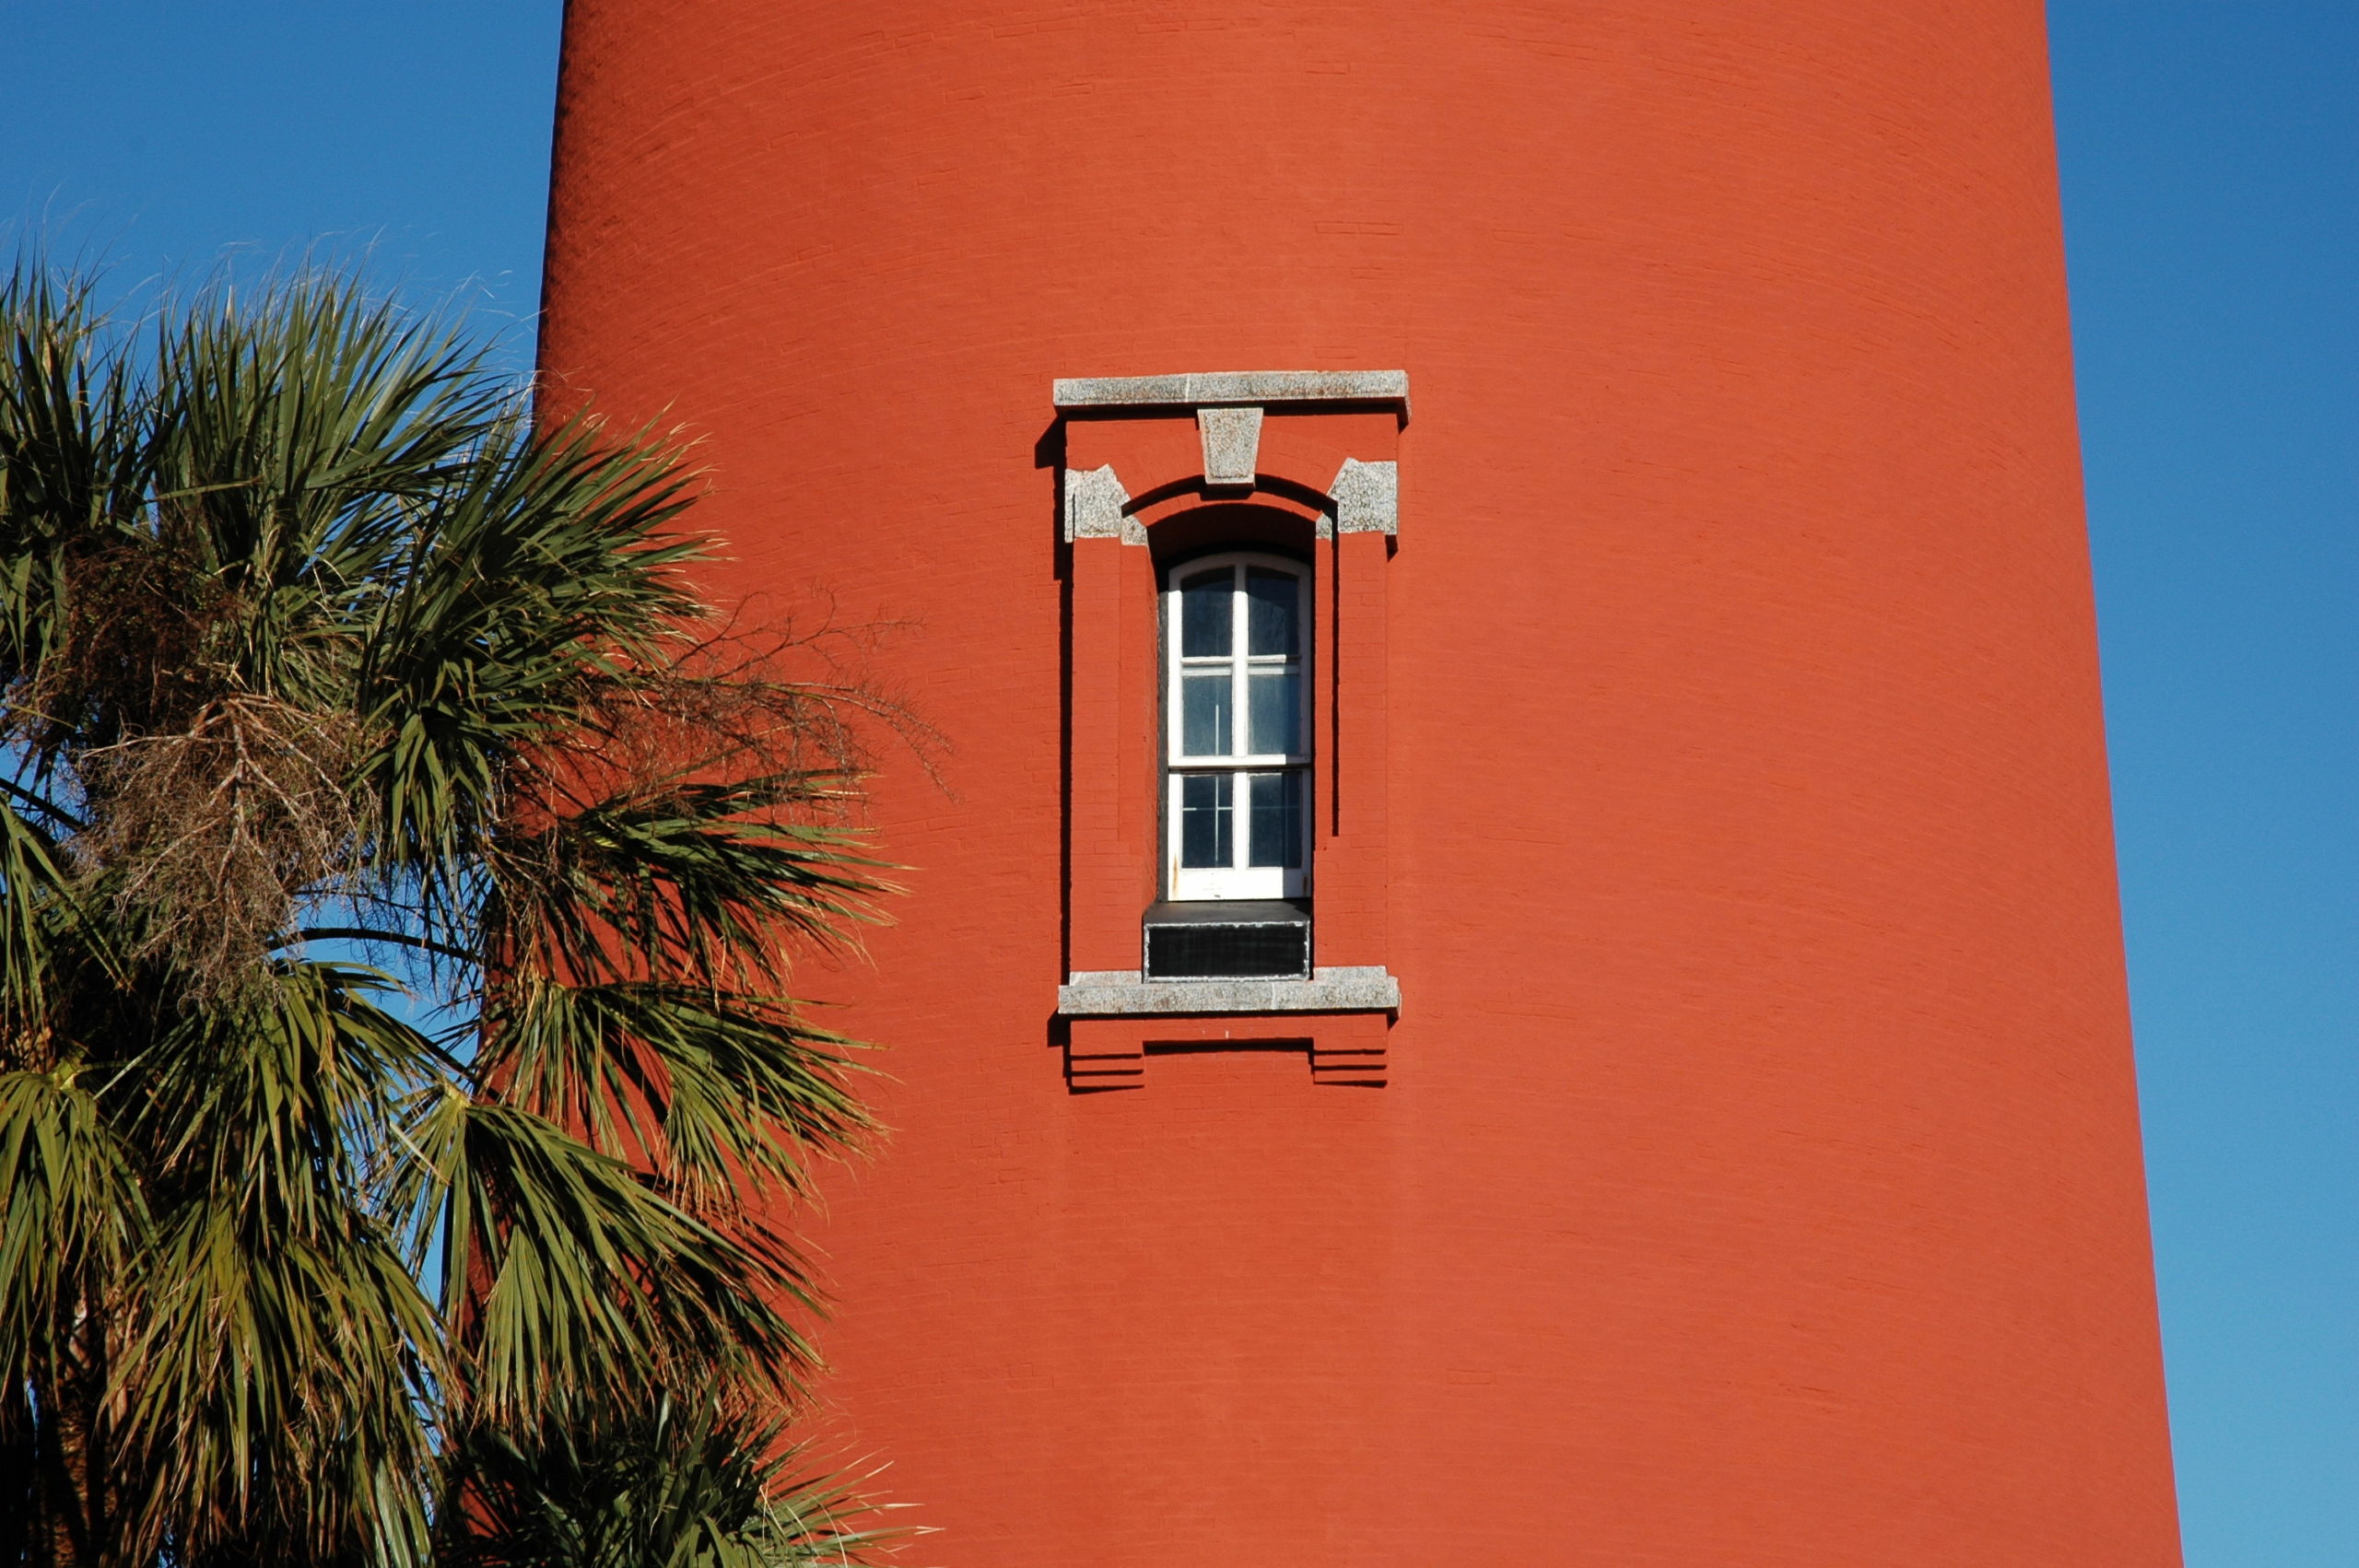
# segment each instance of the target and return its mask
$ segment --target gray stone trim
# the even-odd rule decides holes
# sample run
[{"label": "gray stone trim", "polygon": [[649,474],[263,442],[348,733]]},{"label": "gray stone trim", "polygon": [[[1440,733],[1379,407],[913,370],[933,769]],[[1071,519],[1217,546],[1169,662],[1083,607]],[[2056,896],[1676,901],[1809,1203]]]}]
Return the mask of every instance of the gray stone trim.
[{"label": "gray stone trim", "polygon": [[1336,504],[1335,528],[1337,532],[1374,532],[1395,536],[1398,532],[1398,464],[1391,461],[1370,462],[1346,457],[1328,492]]},{"label": "gray stone trim", "polygon": [[[1318,538],[1365,531],[1397,536],[1399,526],[1398,462],[1345,458],[1329,488],[1333,515],[1317,520]],[[1132,500],[1111,464],[1090,470],[1063,470],[1063,535],[1067,544],[1087,538],[1109,538],[1141,546],[1148,542],[1144,524],[1125,510]],[[1258,444],[1264,415],[1262,406],[1212,406],[1196,408],[1205,483],[1210,489],[1250,488],[1255,485]]]},{"label": "gray stone trim", "polygon": [[1203,454],[1204,481],[1209,486],[1250,488],[1255,484],[1259,442],[1264,413],[1260,406],[1208,406],[1196,409]]},{"label": "gray stone trim", "polygon": [[1123,511],[1130,498],[1110,463],[1093,470],[1064,470],[1063,474],[1063,530],[1066,543],[1087,538],[1114,538],[1128,544],[1145,544],[1145,526]]},{"label": "gray stone trim", "polygon": [[1253,371],[1107,378],[1058,378],[1053,382],[1053,403],[1058,409],[1112,407],[1199,407],[1209,404],[1263,404],[1299,402],[1395,404],[1406,418],[1409,404],[1408,373],[1397,369],[1350,371]]},{"label": "gray stone trim", "polygon": [[1309,980],[1145,980],[1139,971],[1075,971],[1059,989],[1057,1013],[1067,1017],[1311,1012],[1399,1012],[1401,995],[1397,981],[1381,965],[1318,967]]}]

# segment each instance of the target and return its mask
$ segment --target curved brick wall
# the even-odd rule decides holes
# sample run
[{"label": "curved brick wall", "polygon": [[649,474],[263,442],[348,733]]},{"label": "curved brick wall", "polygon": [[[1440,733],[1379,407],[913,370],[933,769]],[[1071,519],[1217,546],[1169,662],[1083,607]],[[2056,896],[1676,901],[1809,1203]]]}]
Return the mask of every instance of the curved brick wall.
[{"label": "curved brick wall", "polygon": [[[2113,873],[2040,8],[2036,0],[1353,5],[573,0],[561,96],[544,361],[621,414],[669,413],[702,430],[739,589],[833,591],[843,618],[910,621],[886,655],[908,694],[955,742],[946,792],[897,766],[878,813],[916,889],[865,968],[810,976],[890,1058],[888,1158],[839,1183],[821,1240],[841,1299],[831,1396],[851,1450],[891,1458],[890,1490],[945,1529],[916,1552],[948,1568],[1341,1568],[1387,1562],[2162,1568],[2177,1553]],[[1105,785],[1109,843],[1150,844],[1131,763],[1064,753],[1074,561],[1147,561],[1113,539],[1059,544],[1052,377],[1376,367],[1409,371],[1397,552],[1380,560],[1381,665],[1337,701],[1381,700],[1380,876],[1343,963],[1386,965],[1403,990],[1379,1088],[1317,1082],[1297,1049],[1151,1051],[1134,1091],[1073,1094],[1055,997],[1068,964],[1067,813]],[[1152,577],[1127,564],[1116,666],[1152,682]]]}]

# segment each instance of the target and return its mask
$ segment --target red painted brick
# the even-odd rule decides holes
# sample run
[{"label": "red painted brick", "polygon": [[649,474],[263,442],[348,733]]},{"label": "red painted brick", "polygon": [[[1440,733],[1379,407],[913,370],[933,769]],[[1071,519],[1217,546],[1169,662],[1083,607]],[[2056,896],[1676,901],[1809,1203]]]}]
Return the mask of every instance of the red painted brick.
[{"label": "red painted brick", "polygon": [[[804,976],[891,1055],[886,1159],[839,1182],[817,1235],[839,1293],[831,1418],[942,1533],[917,1552],[946,1568],[1345,1568],[1412,1555],[1511,1564],[2163,1568],[2177,1551],[2113,872],[2040,6],[2034,0],[1463,0],[1458,4],[573,0],[560,98],[544,363],[620,416],[687,420],[714,474],[702,518],[732,540],[731,586],[790,603],[824,583],[842,620],[896,622],[885,670],[956,744],[945,789],[892,762],[875,815],[917,889],[865,967]],[[1322,962],[1385,962],[1405,989],[1400,1020],[1273,1021],[1249,1049],[1114,1021],[1074,1024],[1073,1050],[1137,1063],[1135,1090],[1074,1094],[1052,1012],[1073,879],[1073,965],[1130,968],[1154,854],[1149,552],[1059,542],[1048,385],[1054,376],[1400,367],[1413,378],[1398,553],[1363,535],[1325,553],[1340,746],[1319,892]],[[1271,418],[1272,460],[1311,474],[1332,435]],[[1322,1082],[1345,1048],[1381,1049],[1381,1088]],[[1090,549],[1109,551],[1104,620],[1086,605]]]}]

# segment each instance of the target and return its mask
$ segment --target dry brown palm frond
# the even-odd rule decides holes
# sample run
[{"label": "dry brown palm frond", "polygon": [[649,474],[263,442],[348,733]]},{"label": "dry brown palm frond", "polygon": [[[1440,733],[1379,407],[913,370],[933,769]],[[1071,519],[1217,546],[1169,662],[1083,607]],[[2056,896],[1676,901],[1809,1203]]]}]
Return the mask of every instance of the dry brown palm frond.
[{"label": "dry brown palm frond", "polygon": [[275,698],[242,694],[208,702],[184,731],[135,737],[84,755],[80,770],[90,805],[91,827],[75,843],[87,876],[100,884],[118,913],[141,916],[143,933],[135,955],[166,954],[199,985],[228,990],[260,964],[272,938],[288,928],[302,897],[348,872],[355,846],[366,837],[365,802],[348,784],[369,737],[349,715],[311,711]]},{"label": "dry brown palm frond", "polygon": [[[743,608],[736,615],[684,627],[662,661],[638,663],[585,692],[573,766],[595,756],[594,776],[604,779],[808,775],[851,778],[872,776],[880,765],[881,743],[893,742],[937,785],[945,742],[870,665],[874,648],[900,626],[843,626],[827,617],[802,625],[785,619],[757,620]],[[862,799],[855,791],[829,792],[822,809],[838,809]]]}]

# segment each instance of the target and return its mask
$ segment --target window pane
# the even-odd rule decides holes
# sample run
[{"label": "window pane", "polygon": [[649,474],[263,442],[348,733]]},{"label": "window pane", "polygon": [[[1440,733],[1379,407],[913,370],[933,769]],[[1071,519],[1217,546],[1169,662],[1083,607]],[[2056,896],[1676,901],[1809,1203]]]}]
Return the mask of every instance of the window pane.
[{"label": "window pane", "polygon": [[1301,784],[1304,777],[1298,772],[1246,775],[1250,795],[1250,866],[1297,869],[1302,861]]},{"label": "window pane", "polygon": [[1300,751],[1300,721],[1301,681],[1296,672],[1254,670],[1249,673],[1249,753],[1255,755],[1295,755]]},{"label": "window pane", "polygon": [[1187,868],[1226,868],[1233,864],[1232,836],[1231,777],[1226,774],[1183,776],[1181,779],[1181,865]]},{"label": "window pane", "polygon": [[1297,579],[1292,574],[1254,567],[1247,574],[1249,653],[1295,657],[1297,652]]},{"label": "window pane", "polygon": [[1225,664],[1217,670],[1185,673],[1182,678],[1181,755],[1216,756],[1232,755],[1231,699],[1231,666]]},{"label": "window pane", "polygon": [[1223,568],[1182,579],[1180,590],[1181,651],[1184,657],[1227,657],[1233,653],[1232,628],[1234,579],[1231,568]]}]

